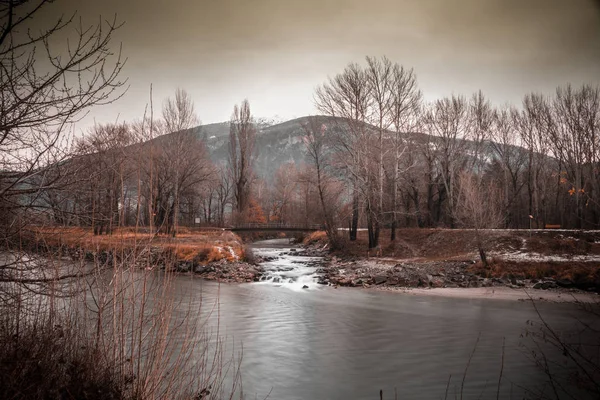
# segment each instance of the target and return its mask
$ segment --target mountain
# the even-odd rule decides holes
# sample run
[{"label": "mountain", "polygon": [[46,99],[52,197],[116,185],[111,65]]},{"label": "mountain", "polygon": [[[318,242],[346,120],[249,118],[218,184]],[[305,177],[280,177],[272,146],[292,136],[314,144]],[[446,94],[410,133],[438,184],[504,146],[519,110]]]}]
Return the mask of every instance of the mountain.
[{"label": "mountain", "polygon": [[[311,117],[307,116],[272,125],[257,123],[256,145],[255,143],[256,158],[254,166],[256,174],[268,182],[272,181],[276,171],[283,165],[290,162],[298,164],[308,162],[305,148],[302,138],[305,134],[303,125],[309,122],[309,118],[317,118],[319,124],[325,125],[330,133],[344,128],[345,120],[341,118],[325,116],[317,116]],[[228,159],[229,133],[229,122],[224,122],[204,125],[192,128],[198,138],[204,141],[214,164],[226,165]],[[429,141],[429,135],[422,133],[404,133],[406,138],[418,143],[425,143]],[[490,161],[497,157],[489,141],[483,150]],[[473,154],[474,144],[467,139],[467,145],[464,149],[467,157]],[[524,148],[516,147],[512,151],[526,155]],[[367,129],[378,130],[373,125],[365,124]],[[160,141],[173,134],[169,134],[154,139]]]},{"label": "mountain", "polygon": [[[255,152],[256,150],[255,172],[261,177],[269,181],[280,166],[291,162],[302,163],[307,161],[302,137],[306,134],[301,125],[308,122],[309,117],[302,117],[274,125],[259,127],[256,137]],[[199,135],[206,140],[206,146],[214,163],[224,164],[228,161],[229,127],[227,123],[226,133],[221,131],[217,132],[212,126],[217,124],[211,124],[211,130],[206,130],[204,126],[199,127]],[[319,121],[329,127],[335,127],[336,119],[332,117],[318,116]]]}]

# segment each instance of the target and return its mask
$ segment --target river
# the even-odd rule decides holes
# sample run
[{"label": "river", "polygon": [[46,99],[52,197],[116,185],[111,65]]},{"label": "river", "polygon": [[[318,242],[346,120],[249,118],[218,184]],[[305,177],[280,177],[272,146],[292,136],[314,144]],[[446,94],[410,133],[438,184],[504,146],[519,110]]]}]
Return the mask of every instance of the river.
[{"label": "river", "polygon": [[[538,319],[532,303],[502,300],[478,300],[422,296],[363,289],[332,288],[315,284],[314,266],[306,266],[306,258],[293,256],[285,241],[267,241],[254,244],[254,252],[275,258],[265,264],[268,281],[235,285],[218,284],[182,276],[176,278],[177,291],[183,297],[202,298],[204,306],[218,300],[220,333],[237,346],[244,345],[241,366],[243,387],[246,398],[297,399],[377,399],[382,389],[385,398],[393,399],[395,390],[399,399],[421,399],[444,398],[450,376],[449,398],[460,398],[461,382],[471,353],[477,343],[467,374],[464,387],[464,398],[496,398],[497,385],[502,364],[502,346],[505,338],[504,364],[500,398],[523,398],[522,386],[527,388],[542,387],[546,379],[527,355],[527,346],[533,343],[520,337],[527,328],[526,321]],[[578,311],[574,305],[538,303],[539,310],[557,330],[569,327]]]}]

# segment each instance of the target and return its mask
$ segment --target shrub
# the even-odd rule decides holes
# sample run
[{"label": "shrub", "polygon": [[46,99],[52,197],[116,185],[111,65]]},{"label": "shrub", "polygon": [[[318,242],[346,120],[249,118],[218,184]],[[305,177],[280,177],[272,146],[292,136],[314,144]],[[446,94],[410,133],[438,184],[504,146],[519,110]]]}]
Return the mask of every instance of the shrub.
[{"label": "shrub", "polygon": [[328,243],[327,234],[323,231],[316,231],[311,233],[304,238],[303,243],[304,245],[315,244],[323,244]]},{"label": "shrub", "polygon": [[119,376],[118,369],[108,363],[101,353],[94,351],[93,343],[88,343],[78,332],[72,329],[71,324],[54,324],[49,320],[32,323],[23,323],[18,330],[10,328],[5,320],[0,331],[0,399],[60,399],[65,398],[88,399],[123,399],[133,379]]},{"label": "shrub", "polygon": [[[156,273],[160,268],[139,269],[141,254],[149,254],[148,247],[131,253],[125,260],[116,260],[110,268],[95,259],[95,265],[82,263],[88,273],[64,280],[22,285],[17,280],[0,284],[0,356],[0,398],[21,399],[164,399],[195,398],[225,398],[224,377],[233,374],[231,393],[235,392],[239,376],[239,364],[232,364],[223,354],[223,343],[218,330],[210,335],[203,329],[208,317],[202,315],[197,299],[180,299],[174,286],[174,257],[163,257],[164,272]],[[37,257],[33,266],[45,262],[44,274],[64,269],[65,265],[48,258]],[[19,263],[31,262],[24,257]]]}]

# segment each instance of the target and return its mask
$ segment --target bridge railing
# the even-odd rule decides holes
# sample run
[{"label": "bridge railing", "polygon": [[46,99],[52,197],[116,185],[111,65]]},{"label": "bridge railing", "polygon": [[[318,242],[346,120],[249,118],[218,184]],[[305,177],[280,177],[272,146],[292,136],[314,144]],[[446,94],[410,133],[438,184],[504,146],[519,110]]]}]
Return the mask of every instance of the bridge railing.
[{"label": "bridge railing", "polygon": [[276,223],[244,223],[235,225],[230,229],[237,230],[251,230],[249,229],[258,230],[262,229],[277,230],[322,230],[324,229],[323,225],[315,224],[298,224]]}]

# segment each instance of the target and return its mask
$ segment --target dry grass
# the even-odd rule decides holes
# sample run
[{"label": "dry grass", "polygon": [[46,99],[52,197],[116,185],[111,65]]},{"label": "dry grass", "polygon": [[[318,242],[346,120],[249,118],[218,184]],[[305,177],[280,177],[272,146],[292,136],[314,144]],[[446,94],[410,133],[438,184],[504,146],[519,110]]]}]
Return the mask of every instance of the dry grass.
[{"label": "dry grass", "polygon": [[112,235],[93,235],[92,230],[76,227],[36,227],[29,230],[26,235],[32,238],[37,243],[42,243],[48,246],[65,246],[73,248],[80,248],[91,251],[108,251],[133,249],[142,246],[149,246],[163,251],[174,256],[175,260],[180,261],[203,263],[225,259],[232,262],[243,257],[244,248],[241,238],[232,232],[219,229],[209,230],[198,230],[182,229],[176,238],[166,235],[159,235],[141,231],[135,232],[135,228],[120,228],[114,231]]},{"label": "dry grass", "polygon": [[304,237],[302,242],[304,245],[319,244],[326,244],[328,240],[327,237],[326,233],[323,231],[314,231],[316,232],[312,232]]},{"label": "dry grass", "polygon": [[501,278],[532,279],[552,278],[556,280],[561,280],[570,281],[579,286],[593,285],[600,286],[600,264],[592,262],[547,262],[511,261],[495,260],[486,268],[479,263],[473,265],[469,271],[482,276]]},{"label": "dry grass", "polygon": [[[578,287],[600,287],[600,263],[581,260],[575,261],[568,259],[572,256],[599,255],[600,251],[600,232],[586,231],[537,231],[492,230],[483,232],[487,245],[488,251],[493,251],[489,267],[485,267],[479,262],[470,267],[470,272],[483,276],[500,278],[529,279],[551,278],[571,282]],[[389,263],[409,259],[415,263],[472,260],[478,260],[475,231],[459,229],[399,229],[396,233],[396,240],[392,243],[389,230],[382,230],[380,238],[381,250],[379,254],[374,250],[368,251],[368,237],[366,231],[359,231],[356,242],[351,242],[345,238],[343,248],[334,253],[344,258],[380,257]],[[308,236],[304,243],[327,242],[324,232],[318,232]],[[537,260],[532,256],[560,256],[565,259],[543,261]],[[502,254],[516,254],[522,256],[517,260],[503,259]],[[529,261],[526,253],[533,253]]]},{"label": "dry grass", "polygon": [[[404,258],[422,257],[431,259],[463,257],[474,251],[474,235],[473,231],[439,229],[427,229],[410,228],[396,230],[396,241],[391,241],[389,228],[382,230],[380,234],[380,251],[377,255],[381,257]],[[348,241],[347,232],[341,232],[342,238],[342,249],[335,253],[342,256],[359,257],[374,256],[376,252],[368,249],[368,233],[360,230],[357,235],[357,241]]]},{"label": "dry grass", "polygon": [[[380,238],[381,257],[404,258],[412,258],[417,257],[433,261],[442,259],[471,258],[477,251],[475,230],[455,229],[426,229],[410,228],[397,230],[395,242],[390,240],[390,231],[386,229],[381,231]],[[567,255],[600,254],[600,232],[577,232],[535,231],[531,233],[527,231],[501,230],[489,230],[482,233],[487,243],[488,250],[496,252],[508,252],[519,251],[550,255]],[[346,232],[342,232],[343,238],[343,248],[336,253],[343,256],[359,257],[373,256],[374,249],[368,255],[368,235],[366,231],[358,231],[357,241],[349,241]],[[325,232],[316,232],[305,238],[305,244],[316,242],[326,242]]]}]

